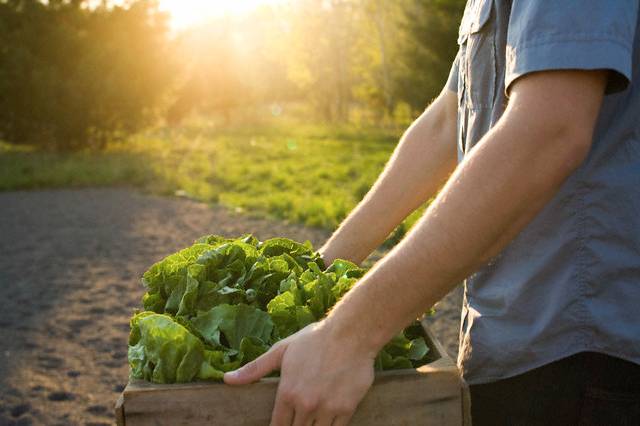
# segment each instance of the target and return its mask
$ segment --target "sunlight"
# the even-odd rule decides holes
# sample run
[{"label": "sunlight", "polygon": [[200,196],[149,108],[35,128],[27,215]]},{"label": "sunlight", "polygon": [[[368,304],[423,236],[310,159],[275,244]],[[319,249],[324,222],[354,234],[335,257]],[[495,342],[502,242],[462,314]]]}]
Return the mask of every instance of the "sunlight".
[{"label": "sunlight", "polygon": [[284,3],[287,0],[234,0],[230,1],[224,0],[160,0],[160,8],[165,11],[169,12],[171,16],[171,26],[177,29],[181,29],[198,24],[207,19],[216,16],[227,14],[240,14],[248,12],[262,5],[272,5]]}]

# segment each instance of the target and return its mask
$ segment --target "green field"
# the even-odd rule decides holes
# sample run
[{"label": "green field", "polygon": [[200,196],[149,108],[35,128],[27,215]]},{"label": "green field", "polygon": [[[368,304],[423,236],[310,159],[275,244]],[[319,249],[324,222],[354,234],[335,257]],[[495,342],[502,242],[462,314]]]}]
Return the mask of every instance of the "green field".
[{"label": "green field", "polygon": [[402,132],[366,129],[291,125],[238,128],[198,125],[173,129],[163,128],[137,135],[125,141],[111,144],[104,152],[52,153],[0,144],[0,190],[64,187],[101,186],[134,186],[156,194],[186,196],[208,202],[217,203],[252,214],[266,215],[311,226],[331,229],[339,223],[366,193],[383,167]]}]

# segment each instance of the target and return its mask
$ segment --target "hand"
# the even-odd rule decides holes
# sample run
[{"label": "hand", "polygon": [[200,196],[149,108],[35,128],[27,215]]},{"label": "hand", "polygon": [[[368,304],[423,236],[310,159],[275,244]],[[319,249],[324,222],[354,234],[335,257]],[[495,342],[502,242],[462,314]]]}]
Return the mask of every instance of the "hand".
[{"label": "hand", "polygon": [[279,369],[281,374],[270,426],[343,426],[348,424],[358,405],[372,384],[374,375],[373,369],[375,352],[367,352],[358,347],[354,339],[337,338],[330,324],[325,320],[311,325],[277,343],[266,353],[252,362],[233,372],[226,373],[224,377],[225,383],[235,385],[247,384],[258,380],[273,371]]}]

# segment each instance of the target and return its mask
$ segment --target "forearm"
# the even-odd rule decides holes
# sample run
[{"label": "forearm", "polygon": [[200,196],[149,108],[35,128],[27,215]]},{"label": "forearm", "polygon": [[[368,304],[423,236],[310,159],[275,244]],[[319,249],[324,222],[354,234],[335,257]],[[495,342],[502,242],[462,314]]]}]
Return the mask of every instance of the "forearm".
[{"label": "forearm", "polygon": [[360,264],[389,234],[404,218],[434,195],[455,167],[456,159],[455,136],[455,94],[445,92],[410,126],[401,139],[385,169],[368,193],[328,241],[320,250],[328,264],[336,258],[344,258]]},{"label": "forearm", "polygon": [[454,284],[467,276],[496,254],[543,208],[586,157],[590,149],[593,131],[605,88],[606,71],[571,71],[536,72],[519,78],[513,86],[509,105],[499,122],[465,158],[420,221],[403,241],[356,284],[336,305],[326,318],[278,342],[265,354],[233,373],[225,373],[225,382],[234,384],[250,383],[279,368],[282,378],[278,390],[272,419],[274,424],[309,423],[346,425],[374,380],[374,358],[382,347],[399,331],[445,294]]},{"label": "forearm", "polygon": [[384,259],[376,265],[332,311],[328,323],[334,325],[337,334],[349,335],[352,340],[359,340],[374,353],[397,332],[441,298],[456,284],[476,270],[497,254],[526,226],[553,196],[568,176],[577,168],[588,152],[589,128],[575,132],[562,130],[562,126],[530,126],[527,116],[528,112],[516,111],[483,138],[452,176],[445,187],[410,234]]}]

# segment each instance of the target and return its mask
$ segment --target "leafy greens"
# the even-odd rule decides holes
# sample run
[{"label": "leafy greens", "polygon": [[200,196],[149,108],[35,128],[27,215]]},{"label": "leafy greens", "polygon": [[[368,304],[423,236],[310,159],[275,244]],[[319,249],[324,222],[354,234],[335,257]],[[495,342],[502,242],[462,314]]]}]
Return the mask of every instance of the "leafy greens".
[{"label": "leafy greens", "polygon": [[[337,260],[327,268],[309,243],[302,244],[285,238],[274,238],[261,242],[251,235],[233,239],[212,235],[200,238],[191,246],[169,256],[152,266],[141,278],[147,291],[142,300],[144,311],[134,315],[131,321],[128,356],[132,377],[159,383],[177,383],[204,380],[221,380],[223,374],[253,360],[265,352],[276,342],[323,318],[333,306],[365,274],[363,269],[346,260]],[[420,324],[416,322],[395,337],[378,354],[375,364],[377,369],[411,368],[425,363],[429,356],[428,346],[420,331]]]}]

